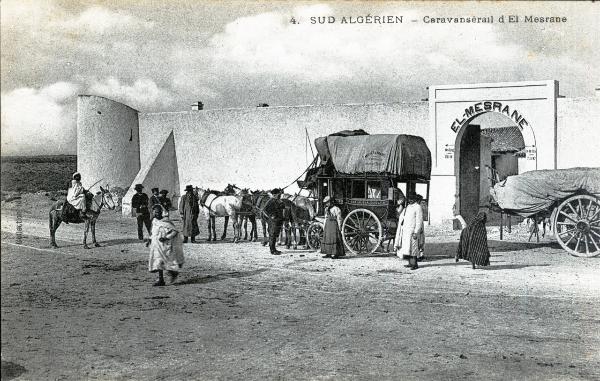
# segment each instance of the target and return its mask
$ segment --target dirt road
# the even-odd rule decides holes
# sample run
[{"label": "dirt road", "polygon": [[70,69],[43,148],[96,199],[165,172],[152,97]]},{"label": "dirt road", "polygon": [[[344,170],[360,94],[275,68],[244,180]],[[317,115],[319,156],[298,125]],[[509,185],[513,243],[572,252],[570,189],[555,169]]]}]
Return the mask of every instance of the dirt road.
[{"label": "dirt road", "polygon": [[401,260],[388,254],[332,260],[323,259],[315,252],[283,249],[282,256],[273,257],[258,243],[205,243],[185,245],[186,265],[177,284],[161,288],[150,287],[154,277],[147,272],[147,250],[135,237],[135,222],[110,211],[99,218],[98,237],[104,247],[85,250],[81,247],[81,226],[62,226],[57,235],[60,250],[50,249],[47,237],[46,200],[25,199],[19,210],[23,235],[17,245],[15,206],[2,204],[2,379],[38,380],[43,379],[208,379],[284,379],[349,380],[378,379],[480,379],[585,380],[600,379],[600,260],[571,257],[546,238],[539,244],[525,244],[526,236],[516,230],[506,242],[497,240],[497,230],[490,229],[491,268],[472,270],[469,264],[448,258],[455,251],[458,234],[433,225],[427,229],[427,257],[418,271],[407,270]]}]

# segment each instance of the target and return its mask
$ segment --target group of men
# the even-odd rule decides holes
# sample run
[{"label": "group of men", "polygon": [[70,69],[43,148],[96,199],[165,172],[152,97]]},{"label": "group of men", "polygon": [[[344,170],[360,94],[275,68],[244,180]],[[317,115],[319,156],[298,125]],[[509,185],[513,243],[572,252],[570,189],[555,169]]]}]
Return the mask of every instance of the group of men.
[{"label": "group of men", "polygon": [[143,192],[144,186],[141,184],[136,184],[134,188],[137,192],[132,196],[131,207],[135,212],[137,220],[138,236],[140,240],[144,240],[143,231],[144,225],[151,236],[151,219],[150,210],[156,205],[162,206],[166,215],[172,208],[172,201],[167,197],[168,191],[164,190],[159,191],[159,188],[152,188],[152,196],[148,198],[147,194]]},{"label": "group of men", "polygon": [[[131,206],[135,211],[137,219],[138,233],[138,238],[143,241],[143,228],[145,224],[148,234],[151,234],[150,210],[156,205],[162,206],[164,216],[168,217],[168,212],[173,210],[172,201],[167,197],[168,191],[163,189],[159,192],[158,188],[153,188],[150,199],[143,191],[144,188],[142,184],[136,184],[134,188],[137,192],[132,198]],[[183,227],[182,231],[183,237],[183,243],[187,243],[190,237],[192,244],[196,242],[195,237],[199,234],[198,219],[200,210],[198,197],[192,185],[187,185],[185,189],[185,193],[181,198],[179,205],[179,212],[183,222]]]}]

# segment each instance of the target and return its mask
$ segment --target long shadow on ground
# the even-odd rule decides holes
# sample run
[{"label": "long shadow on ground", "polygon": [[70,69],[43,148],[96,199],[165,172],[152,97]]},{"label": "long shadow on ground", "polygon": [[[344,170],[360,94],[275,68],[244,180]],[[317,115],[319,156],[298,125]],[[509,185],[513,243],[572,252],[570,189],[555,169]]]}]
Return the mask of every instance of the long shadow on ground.
[{"label": "long shadow on ground", "polygon": [[236,272],[238,271],[224,273],[213,275],[191,277],[178,282],[177,281],[177,285],[198,284],[202,284],[214,282],[234,278],[240,278],[254,276],[269,270],[270,269],[264,268],[255,270],[247,271]]}]

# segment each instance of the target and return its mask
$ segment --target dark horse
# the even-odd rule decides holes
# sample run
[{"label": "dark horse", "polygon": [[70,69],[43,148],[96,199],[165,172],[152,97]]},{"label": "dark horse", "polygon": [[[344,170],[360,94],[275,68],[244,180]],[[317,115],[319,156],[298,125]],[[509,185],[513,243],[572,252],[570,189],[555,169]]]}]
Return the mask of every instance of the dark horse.
[{"label": "dark horse", "polygon": [[56,231],[62,222],[69,223],[85,223],[85,228],[84,232],[83,245],[84,249],[90,249],[87,245],[87,235],[91,226],[92,242],[97,248],[101,245],[96,242],[95,230],[96,222],[101,210],[105,206],[111,210],[115,208],[115,204],[107,184],[107,188],[100,187],[101,191],[90,197],[86,193],[86,199],[90,199],[90,207],[88,208],[84,218],[79,216],[71,217],[64,221],[63,220],[62,211],[67,201],[65,200],[59,201],[53,205],[49,212],[49,224],[51,243],[51,247],[58,247],[55,241],[55,235]]},{"label": "dark horse", "polygon": [[[306,232],[312,220],[312,215],[310,211],[297,203],[296,201],[296,197],[290,195],[284,194],[281,200],[284,206],[284,225],[285,239],[283,243],[289,249],[291,244],[291,240],[293,236],[293,246],[296,250],[300,241],[303,236],[306,237]],[[305,239],[305,248],[308,248],[308,243]],[[303,203],[306,200],[302,200]]]},{"label": "dark horse", "polygon": [[[292,235],[294,249],[296,249],[298,244],[297,233],[298,229],[301,233],[308,220],[309,224],[312,217],[309,211],[297,205],[291,198],[284,194],[281,199],[283,206],[283,225],[282,234],[285,230],[285,241],[282,243],[289,249],[292,243]],[[269,218],[264,211],[267,206],[272,200],[268,193],[263,191],[251,192],[251,200],[255,216],[261,220],[263,235],[263,245],[268,244],[267,231],[267,224],[271,224]],[[258,235],[254,226],[251,234]]]},{"label": "dark horse", "polygon": [[[252,193],[248,188],[241,189],[233,184],[229,184],[225,189],[225,193],[230,193],[238,197],[242,202],[242,206],[239,213],[244,229],[244,240],[248,240],[248,228],[247,230],[248,220],[251,224],[251,229],[249,238],[252,243],[258,240],[258,236],[256,222],[256,215],[254,211],[253,204]],[[225,231],[227,228],[227,223],[225,226]]]}]

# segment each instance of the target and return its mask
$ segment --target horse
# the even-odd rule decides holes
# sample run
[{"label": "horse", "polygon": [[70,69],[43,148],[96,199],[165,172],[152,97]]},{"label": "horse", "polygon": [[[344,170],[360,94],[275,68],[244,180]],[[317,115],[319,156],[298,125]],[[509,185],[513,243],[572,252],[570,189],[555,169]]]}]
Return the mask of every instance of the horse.
[{"label": "horse", "polygon": [[[234,235],[234,242],[239,242],[241,235],[241,224],[239,213],[242,207],[242,202],[240,198],[234,195],[220,195],[207,189],[197,188],[197,195],[199,200],[199,204],[202,209],[204,214],[207,219],[208,229],[208,241],[216,240],[215,217],[225,217],[227,223],[229,218],[233,219]],[[226,225],[225,230],[221,238],[224,239],[226,234]]]},{"label": "horse", "polygon": [[[299,206],[293,200],[294,196],[282,194],[281,200],[283,207],[283,224],[282,235],[285,231],[285,238],[281,243],[289,249],[291,245],[291,238],[293,235],[293,241],[294,249],[297,249],[298,241],[296,234],[297,230],[305,231],[306,222],[312,220],[309,211]],[[270,223],[269,219],[264,211],[271,199],[268,193],[263,191],[256,191],[251,193],[252,206],[256,217],[261,219],[263,231],[263,245],[266,245],[268,241],[267,234],[267,223]],[[302,200],[302,205],[304,205],[305,200]]]},{"label": "horse", "polygon": [[[267,223],[270,221],[264,212],[266,205],[270,202],[271,198],[267,191],[254,191],[250,193],[252,209],[254,213],[255,219],[260,219],[262,227],[263,235],[262,243],[265,247],[268,243],[267,230]],[[253,225],[253,231],[251,231],[251,236],[254,235],[258,240],[258,235],[256,225]]]},{"label": "horse", "polygon": [[[306,236],[306,232],[315,214],[315,210],[313,205],[309,198],[297,194],[293,195],[286,194],[284,193],[281,197],[284,207],[284,229],[286,237],[283,243],[289,250],[290,246],[290,239],[293,235],[293,246],[296,250],[299,243],[298,237]],[[308,248],[308,242],[305,240],[305,247]]]},{"label": "horse", "polygon": [[[250,241],[254,242],[258,239],[258,235],[256,225],[256,216],[253,210],[253,207],[251,191],[247,188],[240,188],[234,184],[228,184],[224,191],[226,194],[238,196],[242,202],[242,207],[240,211],[240,221],[244,229],[244,236],[243,240],[248,240],[248,220],[251,224],[250,237]],[[226,217],[225,224],[224,234],[226,234],[228,220]]]},{"label": "horse", "polygon": [[96,240],[95,230],[96,222],[100,214],[102,208],[105,206],[110,210],[115,209],[115,204],[114,200],[107,184],[106,189],[100,186],[100,191],[91,197],[91,205],[85,213],[86,218],[78,218],[62,221],[62,210],[68,201],[62,200],[55,203],[49,211],[49,223],[51,246],[58,249],[55,239],[56,231],[62,222],[69,223],[85,223],[83,246],[86,250],[91,248],[87,245],[87,236],[91,226],[92,242],[95,247],[100,247]]},{"label": "horse", "polygon": [[312,221],[316,214],[314,204],[311,199],[305,196],[299,195],[297,192],[295,195],[285,194],[282,195],[282,199],[286,199],[290,200],[298,207],[306,211],[309,215],[309,221]]}]

